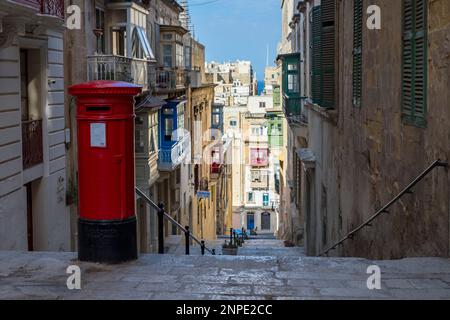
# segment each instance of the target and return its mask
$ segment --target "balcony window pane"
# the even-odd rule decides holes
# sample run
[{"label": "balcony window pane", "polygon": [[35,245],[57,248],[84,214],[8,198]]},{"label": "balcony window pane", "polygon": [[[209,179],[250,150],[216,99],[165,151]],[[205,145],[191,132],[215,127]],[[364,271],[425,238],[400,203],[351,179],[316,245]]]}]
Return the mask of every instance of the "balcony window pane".
[{"label": "balcony window pane", "polygon": [[105,19],[104,15],[104,11],[98,8],[96,8],[96,29],[101,30],[101,35],[100,33],[97,37],[97,53],[101,54],[106,52],[105,51],[105,37],[104,33],[105,29],[104,20]]},{"label": "balcony window pane", "polygon": [[288,66],[288,70],[291,71],[296,71],[297,69],[297,64],[295,63],[289,63]]},{"label": "balcony window pane", "polygon": [[172,137],[173,127],[174,129],[173,122],[173,118],[165,118],[164,136],[165,141],[171,141]]},{"label": "balcony window pane", "polygon": [[288,77],[288,91],[292,93],[298,93],[299,91],[298,79],[298,75],[296,74],[289,74]]},{"label": "balcony window pane", "polygon": [[213,117],[213,125],[217,126],[220,125],[220,115],[216,114],[214,114]]},{"label": "balcony window pane", "polygon": [[176,66],[179,67],[184,67],[184,50],[182,45],[178,44],[176,44]]},{"label": "balcony window pane", "polygon": [[173,66],[172,59],[172,45],[163,45],[163,59],[164,67],[166,67],[170,68]]},{"label": "balcony window pane", "polygon": [[125,46],[126,41],[126,37],[127,37],[125,28],[121,27],[122,28],[113,28],[112,33],[112,50],[113,55],[127,56],[126,55],[126,44]]},{"label": "balcony window pane", "polygon": [[135,124],[135,152],[138,153],[144,153],[145,151],[145,137],[144,124],[144,120],[142,116],[136,116]]}]

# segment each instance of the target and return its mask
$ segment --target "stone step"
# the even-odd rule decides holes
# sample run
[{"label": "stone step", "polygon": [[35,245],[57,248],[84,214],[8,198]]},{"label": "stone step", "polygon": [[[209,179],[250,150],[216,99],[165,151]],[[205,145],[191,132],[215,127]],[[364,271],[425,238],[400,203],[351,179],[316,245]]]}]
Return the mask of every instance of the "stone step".
[{"label": "stone step", "polygon": [[[0,299],[168,299],[172,300],[253,299],[450,299],[450,260],[438,258],[414,258],[391,261],[373,261],[357,258],[280,257],[242,256],[211,256],[143,255],[136,261],[114,265],[103,265],[76,261],[77,253],[39,252],[0,252]],[[78,265],[81,270],[81,290],[68,290],[66,286],[67,275],[66,270],[69,265]],[[368,267],[377,265],[381,271],[381,290],[369,290],[367,286]]]}]

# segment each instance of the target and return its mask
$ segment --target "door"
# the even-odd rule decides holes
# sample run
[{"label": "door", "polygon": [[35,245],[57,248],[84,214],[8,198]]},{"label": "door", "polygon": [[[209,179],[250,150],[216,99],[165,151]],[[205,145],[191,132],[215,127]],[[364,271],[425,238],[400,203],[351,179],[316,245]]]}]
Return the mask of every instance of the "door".
[{"label": "door", "polygon": [[261,215],[261,229],[264,230],[270,230],[271,228],[271,217],[269,212],[263,212]]},{"label": "door", "polygon": [[247,213],[247,230],[253,230],[255,226],[254,223],[254,213]]}]

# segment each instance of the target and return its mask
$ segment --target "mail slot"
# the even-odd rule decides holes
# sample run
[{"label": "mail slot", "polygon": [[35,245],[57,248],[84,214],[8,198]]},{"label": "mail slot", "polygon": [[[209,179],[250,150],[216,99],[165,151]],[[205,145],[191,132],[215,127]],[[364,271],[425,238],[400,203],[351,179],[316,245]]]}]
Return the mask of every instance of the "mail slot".
[{"label": "mail slot", "polygon": [[124,82],[108,81],[93,81],[76,85],[69,88],[69,93],[77,98],[78,192],[79,220],[78,229],[79,251],[79,259],[83,261],[116,263],[137,258],[135,202],[134,143],[134,96],[141,93],[142,87]]}]

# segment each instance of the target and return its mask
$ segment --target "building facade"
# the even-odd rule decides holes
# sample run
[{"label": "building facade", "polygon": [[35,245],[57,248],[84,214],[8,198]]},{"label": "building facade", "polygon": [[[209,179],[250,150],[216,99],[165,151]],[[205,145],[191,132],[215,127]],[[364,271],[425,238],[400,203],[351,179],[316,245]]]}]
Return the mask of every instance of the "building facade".
[{"label": "building facade", "polygon": [[0,250],[21,250],[62,251],[71,249],[70,233],[71,223],[67,202],[69,198],[66,192],[67,180],[66,171],[66,143],[70,143],[70,136],[65,133],[64,86],[64,58],[62,53],[64,44],[64,1],[24,1],[0,1],[0,195]]},{"label": "building facade", "polygon": [[[300,199],[300,212],[304,216],[306,252],[311,255],[326,254],[386,259],[416,256],[448,256],[450,247],[449,230],[449,178],[447,169],[436,167],[406,195],[402,195],[387,212],[383,212],[371,224],[348,236],[350,232],[366,221],[397,195],[432,163],[439,159],[445,163],[449,158],[447,144],[449,134],[448,99],[448,48],[445,44],[449,29],[450,6],[447,1],[381,1],[377,3],[382,13],[382,28],[373,30],[366,27],[368,1],[345,1],[324,0],[320,1],[299,1],[299,30],[305,33],[300,39],[300,48],[306,72],[300,74],[308,121],[307,147],[296,148],[297,163],[300,173],[296,178],[300,191],[296,194]],[[345,238],[341,245],[335,245],[339,240]]]}]

